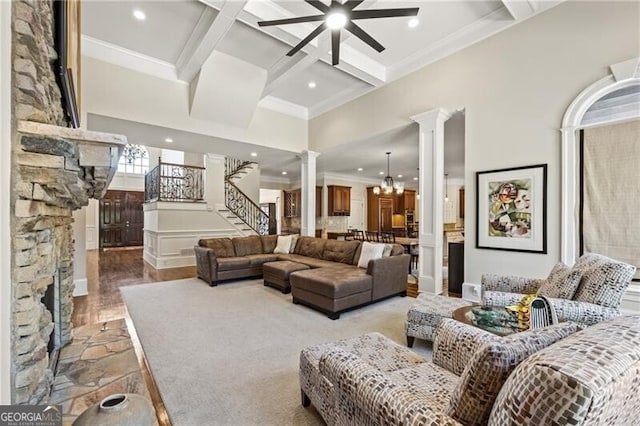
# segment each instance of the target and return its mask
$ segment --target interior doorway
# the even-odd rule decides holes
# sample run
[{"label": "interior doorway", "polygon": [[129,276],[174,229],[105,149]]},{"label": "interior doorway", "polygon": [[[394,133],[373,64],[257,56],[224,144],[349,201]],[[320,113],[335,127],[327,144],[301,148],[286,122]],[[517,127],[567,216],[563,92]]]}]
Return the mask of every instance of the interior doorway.
[{"label": "interior doorway", "polygon": [[142,246],[143,242],[144,214],[143,214],[144,192],[130,191],[109,190],[100,202],[99,209],[99,248],[104,248]]}]

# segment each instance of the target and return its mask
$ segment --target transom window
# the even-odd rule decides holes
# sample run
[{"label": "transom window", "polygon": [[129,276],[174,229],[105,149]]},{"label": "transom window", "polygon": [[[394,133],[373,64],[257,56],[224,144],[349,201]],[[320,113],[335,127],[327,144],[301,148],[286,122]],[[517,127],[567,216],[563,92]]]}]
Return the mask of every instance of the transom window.
[{"label": "transom window", "polygon": [[118,172],[134,174],[146,174],[149,170],[149,154],[147,150],[144,146],[132,144],[127,144],[120,158],[118,166]]}]

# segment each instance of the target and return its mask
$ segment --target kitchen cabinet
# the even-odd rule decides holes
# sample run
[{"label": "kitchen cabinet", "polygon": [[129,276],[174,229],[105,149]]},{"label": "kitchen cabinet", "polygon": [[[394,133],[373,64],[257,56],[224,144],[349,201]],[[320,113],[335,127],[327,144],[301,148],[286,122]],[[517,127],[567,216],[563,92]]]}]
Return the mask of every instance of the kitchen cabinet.
[{"label": "kitchen cabinet", "polygon": [[404,210],[415,210],[416,195],[416,191],[414,190],[405,190],[403,194],[404,204],[403,206],[404,208],[402,213],[404,213]]},{"label": "kitchen cabinet", "polygon": [[285,218],[292,218],[301,216],[301,189],[290,191],[284,191],[283,202],[284,203],[283,210]]},{"label": "kitchen cabinet", "polygon": [[[297,189],[290,191],[284,191],[283,202],[283,207],[284,217],[289,218],[296,218],[301,216],[301,207],[302,203],[301,198],[301,189]],[[316,217],[322,217],[322,186],[316,186]]]},{"label": "kitchen cabinet", "polygon": [[332,185],[328,185],[328,216],[350,216],[350,195],[351,187]]}]

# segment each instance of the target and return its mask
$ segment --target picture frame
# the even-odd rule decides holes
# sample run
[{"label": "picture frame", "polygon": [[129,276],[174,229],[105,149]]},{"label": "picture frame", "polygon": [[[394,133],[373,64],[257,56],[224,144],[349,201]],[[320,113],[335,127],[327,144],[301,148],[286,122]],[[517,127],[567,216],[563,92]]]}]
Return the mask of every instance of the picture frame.
[{"label": "picture frame", "polygon": [[81,42],[81,30],[80,25],[81,21],[80,0],[54,0],[53,4],[55,31],[55,49],[58,55],[54,67],[57,81],[61,91],[63,105],[69,124],[75,128],[80,128],[80,80],[81,54],[80,50]]},{"label": "picture frame", "polygon": [[476,172],[476,248],[547,254],[547,164],[536,165]]}]

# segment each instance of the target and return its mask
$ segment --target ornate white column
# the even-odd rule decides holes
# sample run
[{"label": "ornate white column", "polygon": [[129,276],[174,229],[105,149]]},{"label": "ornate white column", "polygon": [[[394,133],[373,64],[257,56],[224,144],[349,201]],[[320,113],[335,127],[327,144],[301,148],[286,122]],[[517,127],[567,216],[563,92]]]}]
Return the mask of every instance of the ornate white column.
[{"label": "ornate white column", "polygon": [[316,159],[321,153],[306,150],[300,155],[301,161],[301,235],[308,236],[315,236],[316,208]]},{"label": "ornate white column", "polygon": [[419,192],[420,196],[419,225],[419,287],[421,291],[439,295],[443,290],[442,278],[444,201],[443,189],[444,171],[444,123],[452,116],[443,109],[436,109],[411,117],[411,119],[419,124],[419,165],[420,171]]}]

